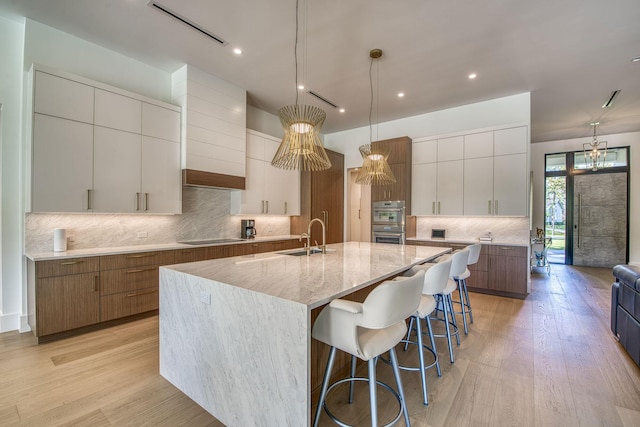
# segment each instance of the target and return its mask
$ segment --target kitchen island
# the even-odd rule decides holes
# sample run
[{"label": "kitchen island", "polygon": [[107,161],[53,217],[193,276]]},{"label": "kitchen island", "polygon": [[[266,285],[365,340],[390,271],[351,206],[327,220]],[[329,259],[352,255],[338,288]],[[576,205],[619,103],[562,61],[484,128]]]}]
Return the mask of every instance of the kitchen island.
[{"label": "kitchen island", "polygon": [[227,426],[279,425],[300,426],[309,424],[311,407],[311,391],[325,361],[318,363],[319,358],[312,349],[311,329],[313,320],[322,307],[335,298],[363,297],[375,284],[401,273],[414,265],[431,260],[451,250],[446,248],[350,242],[328,245],[326,254],[319,253],[299,256],[275,252],[160,267],[160,374]]}]

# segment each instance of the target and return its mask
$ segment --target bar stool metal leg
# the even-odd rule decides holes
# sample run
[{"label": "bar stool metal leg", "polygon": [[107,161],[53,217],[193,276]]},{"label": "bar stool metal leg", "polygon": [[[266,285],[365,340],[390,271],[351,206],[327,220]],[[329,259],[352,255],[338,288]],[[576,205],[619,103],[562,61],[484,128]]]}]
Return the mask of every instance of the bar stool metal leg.
[{"label": "bar stool metal leg", "polygon": [[473,314],[471,306],[467,287],[466,279],[462,279],[462,284],[464,291],[465,300],[466,306],[466,310],[469,317],[469,321],[470,323],[474,323],[473,316]]},{"label": "bar stool metal leg", "polygon": [[469,334],[468,333],[467,318],[466,316],[467,314],[465,309],[466,307],[464,296],[463,285],[462,286],[463,280],[456,280],[458,284],[458,290],[460,301],[461,312],[463,320],[463,327],[465,335]]},{"label": "bar stool metal leg", "polygon": [[405,425],[408,427],[411,425],[403,387],[400,374],[399,366],[396,353],[395,348],[391,348],[390,352],[390,356],[395,379],[398,390],[398,394],[400,395],[401,402],[403,413],[404,411]]},{"label": "bar stool metal leg", "polygon": [[373,358],[368,361],[369,379],[369,392],[370,396],[371,418],[371,427],[378,427],[377,410],[377,401],[376,384],[377,386],[376,377],[376,366],[375,359]]},{"label": "bar stool metal leg", "polygon": [[416,326],[416,330],[418,346],[418,351],[420,367],[421,383],[423,394],[423,403],[425,406],[428,405],[428,395],[426,381],[426,377],[425,366],[423,340],[421,325],[419,319],[417,319]]},{"label": "bar stool metal leg", "polygon": [[431,347],[436,355],[436,359],[435,362],[437,370],[438,377],[441,377],[441,370],[439,362],[439,358],[437,356],[437,352],[435,340],[431,323],[429,315],[428,314],[425,318],[425,322],[427,325],[430,341]]},{"label": "bar stool metal leg", "polygon": [[332,346],[330,351],[324,376],[320,395],[317,408],[315,413],[313,426],[316,427],[318,426],[320,415],[325,402],[327,391],[329,384],[331,373],[335,358],[336,348]]}]

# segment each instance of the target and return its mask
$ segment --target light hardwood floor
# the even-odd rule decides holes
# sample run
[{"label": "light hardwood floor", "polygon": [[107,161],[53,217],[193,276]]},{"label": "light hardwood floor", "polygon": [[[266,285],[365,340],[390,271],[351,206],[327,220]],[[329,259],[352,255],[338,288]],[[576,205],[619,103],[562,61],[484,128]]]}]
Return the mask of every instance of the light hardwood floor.
[{"label": "light hardwood floor", "polygon": [[[455,351],[456,363],[449,365],[444,341],[438,340],[443,370],[439,379],[433,370],[429,370],[428,381],[430,404],[423,407],[418,373],[403,372],[403,378],[413,426],[640,426],[640,371],[616,341],[609,328],[611,270],[553,265],[551,276],[533,274],[532,292],[525,301],[471,293],[475,322]],[[0,333],[0,425],[59,426],[134,426],[151,425],[219,426],[223,425],[158,375],[158,327],[157,316],[95,332],[38,346],[30,334]],[[356,389],[356,405],[345,405],[343,392],[338,388],[331,398],[331,407],[346,420],[368,425],[367,390],[359,385]],[[381,418],[388,417],[395,405],[380,391]],[[393,383],[389,368],[380,363],[378,370],[380,379]],[[402,360],[415,360],[415,350],[398,352]],[[333,425],[324,413],[321,425]]]}]

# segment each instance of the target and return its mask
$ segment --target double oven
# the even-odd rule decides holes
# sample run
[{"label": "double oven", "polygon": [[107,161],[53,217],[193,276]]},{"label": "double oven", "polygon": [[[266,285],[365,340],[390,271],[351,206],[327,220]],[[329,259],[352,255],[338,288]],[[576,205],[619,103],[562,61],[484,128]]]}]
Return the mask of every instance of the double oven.
[{"label": "double oven", "polygon": [[406,237],[405,222],[406,213],[404,201],[377,201],[372,203],[372,242],[377,243],[387,243],[404,245]]}]

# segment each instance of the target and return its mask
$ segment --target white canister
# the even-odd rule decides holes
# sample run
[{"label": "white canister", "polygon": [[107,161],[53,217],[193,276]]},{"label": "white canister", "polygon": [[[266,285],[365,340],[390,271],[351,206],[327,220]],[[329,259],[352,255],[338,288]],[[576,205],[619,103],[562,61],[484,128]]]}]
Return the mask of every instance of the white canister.
[{"label": "white canister", "polygon": [[66,229],[60,228],[55,228],[54,231],[54,241],[53,248],[54,252],[63,252],[67,250],[67,246]]}]

